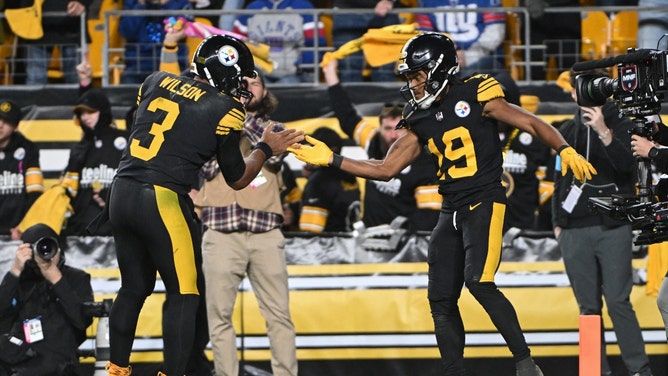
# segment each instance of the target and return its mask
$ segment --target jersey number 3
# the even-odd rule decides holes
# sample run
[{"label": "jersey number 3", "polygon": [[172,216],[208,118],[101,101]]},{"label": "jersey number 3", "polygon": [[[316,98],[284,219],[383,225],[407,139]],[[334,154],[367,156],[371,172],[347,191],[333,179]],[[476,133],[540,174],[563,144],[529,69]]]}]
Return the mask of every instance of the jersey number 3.
[{"label": "jersey number 3", "polygon": [[180,113],[179,105],[175,102],[164,98],[157,98],[151,101],[147,109],[149,111],[155,112],[159,110],[166,112],[166,116],[161,123],[153,123],[148,133],[154,136],[148,147],[141,146],[139,140],[135,138],[131,141],[130,150],[131,155],[142,160],[147,161],[156,156],[164,141],[164,133],[171,129]]},{"label": "jersey number 3", "polygon": [[[443,151],[439,150],[432,138],[428,139],[428,147],[431,153],[438,157],[439,170],[439,179],[444,181],[447,177],[454,179],[472,176],[477,172],[477,163],[474,145],[469,132],[466,128],[461,126],[445,132],[444,132],[441,140],[444,145]],[[445,171],[443,170],[444,158],[453,164]],[[455,149],[453,146],[458,139],[461,145]],[[466,161],[463,165],[454,163],[462,160]]]}]

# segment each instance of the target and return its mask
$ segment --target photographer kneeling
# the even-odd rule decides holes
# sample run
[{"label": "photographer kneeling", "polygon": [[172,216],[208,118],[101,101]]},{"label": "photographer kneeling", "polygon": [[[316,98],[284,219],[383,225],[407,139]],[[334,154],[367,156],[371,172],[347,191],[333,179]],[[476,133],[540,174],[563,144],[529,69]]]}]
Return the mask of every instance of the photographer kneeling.
[{"label": "photographer kneeling", "polygon": [[[653,127],[655,132],[652,136],[652,141],[639,135],[632,135],[631,145],[634,156],[650,159],[652,163],[660,173],[668,173],[668,147],[661,145],[668,145],[668,126],[664,125],[657,115],[655,118],[647,120],[653,122]],[[665,327],[667,339],[668,339],[668,269],[659,289],[657,300],[657,304]],[[655,189],[655,193],[659,201],[668,201],[668,190],[661,182],[666,180],[662,180]]]},{"label": "photographer kneeling", "polygon": [[18,247],[13,264],[3,279],[0,288],[0,375],[24,376],[63,376],[78,375],[79,357],[76,350],[86,338],[86,329],[92,322],[92,315],[82,312],[83,302],[93,302],[93,294],[90,275],[82,270],[67,266],[56,232],[44,224],[36,224],[27,229],[22,235],[23,244]]}]

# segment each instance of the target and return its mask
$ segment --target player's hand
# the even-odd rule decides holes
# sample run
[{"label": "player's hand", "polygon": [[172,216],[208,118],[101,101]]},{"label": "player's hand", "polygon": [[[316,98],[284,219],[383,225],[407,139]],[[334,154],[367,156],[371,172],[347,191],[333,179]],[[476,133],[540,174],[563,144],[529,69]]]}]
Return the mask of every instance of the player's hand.
[{"label": "player's hand", "polygon": [[293,129],[288,129],[278,132],[274,132],[275,123],[272,122],[265,130],[261,140],[271,147],[273,155],[281,154],[287,151],[288,147],[295,145],[304,140],[304,131]]},{"label": "player's hand", "polygon": [[310,145],[301,145],[298,147],[289,147],[287,150],[295,155],[300,161],[311,164],[325,167],[330,165],[333,157],[333,153],[329,147],[324,143],[317,139],[307,135],[305,139]]},{"label": "player's hand", "polygon": [[559,155],[561,159],[561,163],[562,177],[566,174],[569,168],[572,171],[576,179],[583,183],[585,175],[587,179],[591,179],[593,175],[597,174],[596,169],[581,155],[577,153],[573,147],[569,146],[560,151]]}]

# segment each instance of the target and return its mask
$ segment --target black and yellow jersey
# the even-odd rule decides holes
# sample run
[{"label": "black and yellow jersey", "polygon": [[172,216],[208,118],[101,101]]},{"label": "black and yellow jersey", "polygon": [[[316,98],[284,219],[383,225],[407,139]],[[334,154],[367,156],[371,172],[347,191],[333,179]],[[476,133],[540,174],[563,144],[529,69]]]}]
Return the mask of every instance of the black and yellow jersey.
[{"label": "black and yellow jersey", "polygon": [[222,171],[227,181],[236,181],[242,176],[245,167],[238,143],[245,118],[245,111],[240,101],[232,97],[219,93],[213,86],[193,79],[159,71],[148,76],[140,88],[137,103],[138,107],[128,146],[124,152],[117,173],[118,177],[129,177],[144,183],[162,186],[183,194],[197,185],[198,171],[204,163],[216,155]]},{"label": "black and yellow jersey", "polygon": [[455,208],[477,201],[485,196],[485,192],[501,185],[502,165],[502,153],[497,124],[494,119],[482,117],[485,103],[493,99],[504,97],[503,89],[495,79],[487,75],[475,75],[465,80],[453,82],[442,99],[426,110],[420,110],[409,116],[404,112],[408,128],[417,135],[419,139],[437,159],[439,184],[439,191],[443,196],[445,206]]}]

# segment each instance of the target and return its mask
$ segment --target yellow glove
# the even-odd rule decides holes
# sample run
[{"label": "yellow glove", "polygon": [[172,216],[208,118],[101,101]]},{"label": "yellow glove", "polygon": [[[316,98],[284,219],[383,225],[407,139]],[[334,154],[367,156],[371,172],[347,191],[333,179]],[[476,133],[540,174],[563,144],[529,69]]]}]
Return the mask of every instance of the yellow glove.
[{"label": "yellow glove", "polygon": [[560,152],[562,176],[566,175],[569,168],[571,169],[576,179],[583,183],[585,175],[587,179],[591,179],[593,175],[597,174],[596,169],[583,157],[579,154],[570,145],[562,148]]},{"label": "yellow glove", "polygon": [[295,155],[300,161],[311,164],[325,167],[330,165],[330,160],[332,159],[333,153],[327,145],[321,141],[310,136],[306,135],[305,140],[312,145],[306,145],[302,144],[300,148],[287,148],[287,150]]}]

